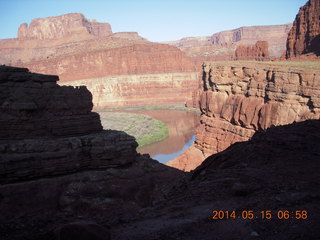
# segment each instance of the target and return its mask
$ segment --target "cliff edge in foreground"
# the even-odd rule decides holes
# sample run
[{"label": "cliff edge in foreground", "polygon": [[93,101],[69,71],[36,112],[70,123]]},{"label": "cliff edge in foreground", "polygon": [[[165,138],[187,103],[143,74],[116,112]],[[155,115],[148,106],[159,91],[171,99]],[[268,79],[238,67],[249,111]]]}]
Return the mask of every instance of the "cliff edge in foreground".
[{"label": "cliff edge in foreground", "polygon": [[78,171],[84,169],[100,168],[120,166],[132,162],[137,154],[135,149],[137,145],[134,138],[123,133],[111,131],[103,131],[98,113],[90,112],[93,106],[91,93],[84,87],[62,87],[57,84],[58,76],[29,73],[28,69],[0,66],[0,87],[1,93],[0,104],[1,108],[0,125],[0,183],[5,183],[61,174]]},{"label": "cliff edge in foreground", "polygon": [[194,171],[190,173],[191,177],[178,185],[167,195],[166,199],[148,211],[149,217],[143,220],[129,223],[112,229],[114,239],[184,239],[188,240],[199,239],[209,240],[242,239],[252,240],[257,239],[269,240],[306,239],[311,240],[320,238],[320,228],[319,204],[320,194],[318,184],[320,180],[320,120],[308,120],[303,122],[270,128],[265,131],[256,132],[250,141],[236,143],[219,153],[209,157]]}]

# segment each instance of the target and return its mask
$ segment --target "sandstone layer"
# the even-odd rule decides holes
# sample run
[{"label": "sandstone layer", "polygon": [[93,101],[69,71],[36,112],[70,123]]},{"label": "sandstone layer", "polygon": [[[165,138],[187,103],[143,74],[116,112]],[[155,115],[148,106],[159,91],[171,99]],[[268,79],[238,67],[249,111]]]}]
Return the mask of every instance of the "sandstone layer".
[{"label": "sandstone layer", "polygon": [[[0,63],[29,68],[31,71],[48,74],[59,75],[62,84],[71,85],[78,84],[70,81],[78,81],[87,86],[95,86],[88,89],[93,93],[95,106],[109,107],[114,106],[119,102],[118,106],[139,103],[145,105],[157,103],[173,103],[190,101],[192,93],[195,89],[197,79],[195,63],[179,49],[169,45],[149,42],[134,32],[112,33],[110,25],[106,23],[100,23],[88,20],[81,14],[77,13],[33,20],[29,27],[23,23],[18,32],[18,38],[0,40]],[[159,93],[154,96],[155,89],[160,89]],[[102,94],[109,94],[109,90],[112,90],[112,96]],[[127,84],[123,79],[129,79]],[[114,82],[119,78],[119,83]],[[112,102],[107,102],[111,98]]]},{"label": "sandstone layer", "polygon": [[320,119],[320,73],[318,69],[298,68],[292,68],[281,66],[281,64],[253,64],[241,65],[241,63],[220,63],[208,62],[203,65],[203,86],[199,93],[199,103],[202,114],[194,145],[179,157],[168,163],[169,166],[173,166],[185,170],[191,170],[207,156],[224,150],[232,144],[237,142],[249,140],[256,131],[265,130],[270,127],[302,121],[309,119]]},{"label": "sandstone layer", "polygon": [[299,12],[296,17],[293,26],[288,35],[287,43],[286,58],[288,59],[311,53],[317,55],[315,56],[320,56],[320,4],[319,0],[309,0],[304,6],[300,8]]},{"label": "sandstone layer", "polygon": [[177,41],[169,42],[169,44],[176,46],[186,53],[189,56],[193,57],[197,63],[201,63],[201,61],[220,60],[233,60],[235,55],[235,51],[238,45],[253,45],[258,41],[267,41],[269,46],[269,53],[270,57],[280,57],[286,48],[286,40],[292,24],[285,24],[283,25],[261,26],[242,27],[235,29],[216,33],[211,36],[202,37],[186,38]]},{"label": "sandstone layer", "polygon": [[194,68],[192,61],[176,48],[168,45],[148,43],[149,44],[134,44],[130,46],[119,46],[115,48],[92,51],[86,51],[78,53],[74,52],[71,54],[60,56],[43,61],[32,62],[24,64],[34,71],[39,72],[46,72],[50,74],[58,74],[62,81],[68,81],[109,76],[122,75],[156,73],[193,72]]},{"label": "sandstone layer", "polygon": [[192,99],[194,89],[197,89],[198,85],[198,73],[179,72],[181,73],[144,74],[117,75],[98,78],[92,78],[73,81],[62,82],[61,85],[70,85],[74,86],[85,85],[93,95],[93,103],[96,108],[125,106],[148,105],[154,105],[166,103],[183,103],[190,102]]}]

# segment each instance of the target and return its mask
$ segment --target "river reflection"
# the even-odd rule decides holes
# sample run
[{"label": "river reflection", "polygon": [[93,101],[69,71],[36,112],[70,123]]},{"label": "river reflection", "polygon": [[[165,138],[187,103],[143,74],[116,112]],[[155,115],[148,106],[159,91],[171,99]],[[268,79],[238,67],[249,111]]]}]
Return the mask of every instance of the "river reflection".
[{"label": "river reflection", "polygon": [[163,141],[137,150],[141,153],[149,153],[152,158],[157,160],[162,163],[165,163],[173,159],[183,153],[192,143],[195,139],[195,130],[199,122],[200,117],[198,113],[194,112],[177,111],[169,110],[159,110],[155,111],[136,111],[134,112],[146,115],[162,121],[167,124],[169,131],[169,137]]}]

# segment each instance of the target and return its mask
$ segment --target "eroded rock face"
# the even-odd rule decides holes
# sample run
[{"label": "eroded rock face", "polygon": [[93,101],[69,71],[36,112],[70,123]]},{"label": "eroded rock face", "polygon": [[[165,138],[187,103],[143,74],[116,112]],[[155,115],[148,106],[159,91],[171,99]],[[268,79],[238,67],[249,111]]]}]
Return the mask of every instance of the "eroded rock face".
[{"label": "eroded rock face", "polygon": [[237,47],[235,51],[235,59],[238,60],[261,60],[269,60],[268,42],[266,41],[257,41],[257,43],[253,45],[242,45],[242,44]]},{"label": "eroded rock face", "polygon": [[319,0],[309,0],[304,6],[300,8],[299,13],[298,13],[291,29],[288,36],[287,43],[286,58],[298,57],[301,55],[309,53],[313,53],[318,56],[320,56],[320,4]]},{"label": "eroded rock face", "polygon": [[[307,119],[320,119],[320,73],[318,70],[298,69],[290,69],[286,67],[278,67],[270,65],[254,64],[245,66],[235,63],[229,63],[221,64],[212,62],[203,64],[203,90],[200,94],[201,123],[197,130],[196,142],[186,153],[178,158],[168,163],[169,166],[173,166],[186,170],[192,170],[187,165],[194,166],[194,162],[199,163],[199,159],[195,160],[195,156],[203,155],[203,158],[211,154],[223,151],[233,143],[248,140],[257,130],[264,130],[273,126],[288,124],[295,122],[303,121]],[[180,167],[178,162],[183,163]]]},{"label": "eroded rock face", "polygon": [[[40,73],[45,72],[49,74],[58,74],[62,81],[69,81],[110,76],[139,74],[158,73],[192,72],[196,71],[195,70],[193,63],[185,54],[178,49],[169,45],[149,43],[143,44],[130,43],[130,46],[120,46],[92,51],[73,52],[72,54],[67,54],[46,60],[47,61],[37,61],[24,64],[33,71],[40,72]],[[123,41],[124,39],[115,38]]]},{"label": "eroded rock face", "polygon": [[233,60],[236,48],[240,45],[253,45],[258,41],[267,41],[269,46],[269,55],[272,57],[280,57],[286,48],[286,40],[292,24],[285,24],[283,25],[261,26],[242,27],[232,30],[219,32],[207,37],[189,38],[185,38],[178,41],[170,42],[169,44],[179,47],[183,51],[189,56],[193,57],[198,63],[203,63],[200,61]]},{"label": "eroded rock face", "polygon": [[81,170],[119,166],[132,162],[137,154],[135,149],[137,145],[134,138],[124,133],[113,131],[102,131],[99,115],[92,112],[92,94],[84,87],[62,87],[57,84],[58,76],[45,75],[30,73],[28,69],[0,66],[0,87],[1,93],[0,104],[1,108],[0,125],[0,182],[5,183],[46,176],[64,174]]},{"label": "eroded rock face", "polygon": [[140,74],[120,75],[98,78],[94,78],[72,81],[61,82],[62,85],[70,85],[74,86],[83,85],[87,86],[93,95],[93,101],[95,108],[127,106],[146,105],[156,105],[160,103],[183,103],[190,102],[193,96],[193,91],[198,87],[198,73],[181,72],[182,73]]},{"label": "eroded rock face", "polygon": [[40,40],[47,39],[55,39],[64,37],[71,34],[82,35],[91,34],[100,37],[107,36],[112,34],[111,26],[107,23],[99,23],[95,21],[91,21],[85,18],[82,14],[78,13],[72,13],[53,17],[33,19],[29,27],[26,23],[21,24],[18,31],[18,39],[22,40],[25,39],[36,39]]}]

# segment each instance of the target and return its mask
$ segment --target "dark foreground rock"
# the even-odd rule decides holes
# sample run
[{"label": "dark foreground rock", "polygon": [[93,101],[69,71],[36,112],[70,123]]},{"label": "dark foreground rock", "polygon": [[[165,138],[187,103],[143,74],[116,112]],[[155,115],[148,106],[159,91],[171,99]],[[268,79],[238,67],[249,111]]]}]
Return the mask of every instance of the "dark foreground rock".
[{"label": "dark foreground rock", "polygon": [[92,112],[92,95],[85,87],[62,87],[57,84],[58,76],[53,76],[30,73],[28,69],[0,66],[0,213],[0,235],[2,239],[79,239],[80,234],[87,239],[102,239],[102,230],[96,226],[70,223],[82,221],[99,223],[102,229],[110,225],[131,221],[142,209],[152,205],[183,173],[165,166],[153,160],[147,155],[141,155],[136,152],[137,143],[134,138],[123,132],[102,129],[99,115]]},{"label": "dark foreground rock", "polygon": [[[84,239],[110,239],[114,240],[135,239],[167,239],[315,239],[319,239],[320,209],[320,194],[318,184],[320,180],[320,120],[309,120],[285,126],[272,127],[264,131],[257,131],[249,141],[234,144],[225,150],[208,158],[193,172],[185,173],[161,164],[145,155],[138,155],[135,150],[136,144],[133,138],[122,132],[112,131],[102,131],[100,123],[92,127],[97,130],[85,132],[74,130],[74,136],[70,136],[68,131],[61,131],[61,135],[45,134],[41,136],[37,135],[38,126],[34,127],[35,133],[16,134],[14,129],[1,136],[0,163],[1,168],[0,183],[0,232],[1,240]],[[49,107],[34,108],[31,112],[24,107],[19,109],[12,107],[20,100],[25,103],[26,97],[16,98],[15,94],[9,93],[15,88],[5,87],[1,84],[1,121],[9,126],[10,119],[14,119],[22,126],[24,120],[26,124],[37,123],[37,119],[57,119],[73,111],[72,116],[91,116],[91,108],[84,111],[76,111],[71,108],[66,111],[58,110],[48,114]],[[7,68],[7,72],[24,72],[27,76],[34,75],[22,69]],[[27,88],[34,83],[33,78],[22,82]],[[28,94],[30,102],[35,102],[38,95]],[[48,102],[52,101],[52,91],[47,92]],[[70,88],[68,95],[73,96],[77,89]],[[55,87],[58,94],[64,87]],[[28,118],[22,119],[24,113]],[[10,86],[10,81],[4,82]],[[23,88],[18,91],[24,93]],[[69,98],[61,94],[64,99]]]},{"label": "dark foreground rock", "polygon": [[93,240],[109,240],[110,238],[110,234],[108,230],[95,223],[91,222],[75,222],[73,223],[67,224],[62,226],[58,229],[55,232],[55,238],[53,239],[60,240],[71,240],[69,239],[86,240],[88,239]]},{"label": "dark foreground rock", "polygon": [[[120,225],[112,229],[112,239],[233,239],[318,239],[320,235],[319,225],[320,221],[319,213],[320,209],[320,193],[318,185],[320,178],[320,120],[309,120],[307,121],[285,126],[274,127],[262,132],[257,132],[250,141],[234,144],[222,152],[208,158],[194,171],[168,194],[165,201],[161,201],[154,207],[146,212],[146,216],[143,220],[127,224]],[[224,211],[222,219],[212,219],[214,215],[213,211]],[[270,211],[271,215],[270,219],[263,218],[262,212]],[[285,219],[281,213],[288,210],[289,218]],[[246,215],[251,210],[254,216],[251,220]],[[230,215],[232,210],[237,214],[234,220]],[[298,211],[306,211],[303,219]],[[229,218],[227,219],[225,210],[229,212]]]}]

